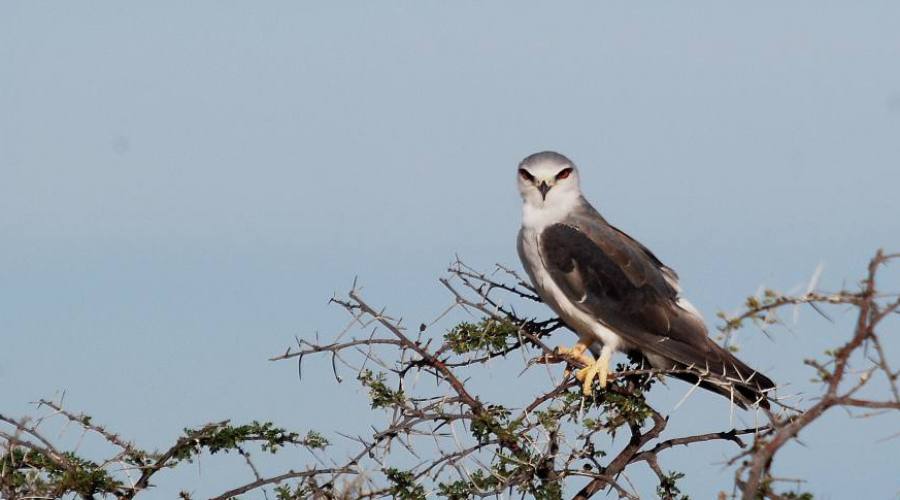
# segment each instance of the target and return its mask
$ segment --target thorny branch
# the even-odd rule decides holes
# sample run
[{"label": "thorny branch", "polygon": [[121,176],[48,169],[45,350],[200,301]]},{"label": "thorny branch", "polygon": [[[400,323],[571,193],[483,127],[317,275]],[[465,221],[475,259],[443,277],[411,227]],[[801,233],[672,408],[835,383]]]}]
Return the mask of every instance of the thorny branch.
[{"label": "thorny branch", "polygon": [[[856,292],[841,291],[835,294],[808,294],[800,299],[813,303],[842,304],[852,305],[858,309],[857,319],[852,337],[835,351],[829,352],[830,359],[826,363],[810,359],[805,362],[815,368],[825,387],[824,393],[814,405],[798,413],[771,417],[773,431],[765,436],[758,436],[750,454],[737,472],[736,483],[741,489],[744,499],[756,498],[760,493],[773,497],[766,484],[773,458],[780,449],[829,410],[836,407],[859,407],[892,410],[900,410],[900,400],[897,381],[900,372],[892,370],[886,358],[876,329],[883,320],[900,309],[900,298],[880,298],[876,283],[878,270],[900,254],[885,255],[880,249],[869,263],[866,277],[862,282],[861,289]],[[890,389],[891,399],[883,401],[862,400],[852,397],[861,389],[873,381],[876,373],[883,375],[883,381]],[[739,318],[758,318],[771,308],[770,303],[798,303],[779,297],[773,297],[766,303],[761,303],[752,307]],[[864,365],[856,367],[862,374],[852,380],[848,380],[850,361],[855,361]],[[874,359],[861,353],[868,344],[875,347],[876,355]]]},{"label": "thorny branch", "polygon": [[[837,407],[882,411],[900,410],[897,375],[887,357],[877,328],[900,308],[900,298],[876,289],[877,271],[896,256],[877,253],[859,290],[829,293],[811,289],[798,297],[768,291],[761,297],[748,298],[746,310],[732,317],[723,314],[721,331],[727,335],[751,321],[765,327],[779,323],[778,310],[807,304],[826,316],[825,307],[851,307],[859,310],[852,337],[822,360],[806,360],[822,382],[823,392],[807,409],[780,405],[777,411],[765,412],[766,424],[750,428],[714,429],[696,435],[666,436],[669,417],[646,402],[645,395],[665,375],[689,373],[703,379],[721,376],[695,367],[677,370],[655,370],[635,362],[619,366],[607,388],[585,399],[572,376],[529,388],[526,400],[507,401],[477,393],[483,388],[473,382],[490,370],[506,384],[516,383],[507,373],[510,364],[526,370],[552,362],[563,362],[573,369],[582,368],[578,360],[560,357],[545,341],[565,325],[557,318],[538,319],[518,314],[515,306],[541,300],[527,282],[514,271],[498,265],[494,273],[481,273],[456,259],[441,282],[452,302],[433,320],[411,329],[364,298],[355,284],[346,297],[331,299],[351,316],[346,327],[329,342],[297,338],[296,343],[271,361],[296,361],[299,372],[308,356],[329,356],[337,382],[343,381],[340,372],[349,369],[369,394],[371,408],[387,415],[386,422],[363,436],[344,435],[356,449],[344,460],[319,453],[330,443],[313,430],[303,436],[264,422],[238,426],[226,421],[188,430],[165,451],[146,451],[86,416],[68,411],[58,402],[42,400],[37,405],[51,412],[37,419],[14,419],[0,414],[0,498],[65,496],[132,498],[152,487],[160,473],[203,454],[233,451],[242,457],[253,478],[214,497],[219,500],[272,488],[279,500],[306,498],[463,498],[511,495],[587,499],[607,490],[624,499],[641,497],[628,475],[630,465],[646,463],[657,483],[656,495],[668,499],[682,498],[677,481],[683,474],[662,468],[667,449],[713,442],[731,442],[741,450],[734,456],[736,494],[746,499],[785,498],[774,490],[771,472],[776,454],[828,410]],[[118,452],[99,461],[86,460],[53,444],[42,429],[53,419],[60,419],[113,446]],[[315,466],[267,474],[251,458],[253,444],[270,453],[290,444],[312,451]],[[871,400],[862,389],[880,379],[887,395]],[[440,326],[461,313],[467,321]],[[627,442],[617,443],[619,433],[627,433]]]}]

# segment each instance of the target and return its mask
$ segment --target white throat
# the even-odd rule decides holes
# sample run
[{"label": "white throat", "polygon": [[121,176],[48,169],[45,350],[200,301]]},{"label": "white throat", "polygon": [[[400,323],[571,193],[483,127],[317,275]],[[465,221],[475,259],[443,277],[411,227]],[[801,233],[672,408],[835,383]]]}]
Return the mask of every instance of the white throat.
[{"label": "white throat", "polygon": [[526,200],[523,205],[523,228],[540,231],[547,226],[560,222],[577,206],[580,197],[578,193],[554,193],[552,194],[563,195],[555,197],[551,200],[536,203]]}]

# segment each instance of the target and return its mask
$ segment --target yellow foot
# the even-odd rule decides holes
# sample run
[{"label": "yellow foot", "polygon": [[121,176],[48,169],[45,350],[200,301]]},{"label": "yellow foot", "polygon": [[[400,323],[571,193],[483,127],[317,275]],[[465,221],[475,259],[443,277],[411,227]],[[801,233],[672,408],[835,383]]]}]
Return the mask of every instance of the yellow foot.
[{"label": "yellow foot", "polygon": [[[555,354],[564,360],[574,359],[586,366],[591,366],[594,362],[593,358],[584,353],[588,348],[589,345],[579,342],[572,348],[560,347],[555,348]],[[572,370],[567,366],[562,377],[567,379]]]},{"label": "yellow foot", "polygon": [[572,348],[562,347],[558,347],[551,353],[545,354],[529,362],[529,364],[534,363],[547,364],[564,362],[568,364],[562,378],[567,379],[572,372],[571,364],[577,363],[586,367],[588,367],[594,364],[594,359],[585,353],[590,345],[579,340]]},{"label": "yellow foot", "polygon": [[601,389],[605,388],[608,381],[609,365],[612,355],[612,350],[604,346],[598,359],[594,362],[588,365],[588,367],[578,371],[575,376],[582,384],[583,395],[588,396],[592,394],[592,387],[594,378],[597,378]]}]

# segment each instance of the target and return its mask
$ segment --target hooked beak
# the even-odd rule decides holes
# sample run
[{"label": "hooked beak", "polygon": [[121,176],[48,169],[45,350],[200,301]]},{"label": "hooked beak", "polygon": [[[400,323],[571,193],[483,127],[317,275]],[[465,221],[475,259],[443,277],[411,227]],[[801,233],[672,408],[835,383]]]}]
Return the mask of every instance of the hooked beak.
[{"label": "hooked beak", "polygon": [[546,201],[546,196],[551,187],[545,182],[547,181],[542,181],[540,185],[538,187],[539,192],[541,193],[542,199],[542,200]]}]

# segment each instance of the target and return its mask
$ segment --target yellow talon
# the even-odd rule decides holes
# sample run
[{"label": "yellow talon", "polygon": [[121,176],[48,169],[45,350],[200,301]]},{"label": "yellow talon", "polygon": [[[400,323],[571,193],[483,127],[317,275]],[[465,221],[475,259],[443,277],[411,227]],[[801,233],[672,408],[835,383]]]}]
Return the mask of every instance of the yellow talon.
[{"label": "yellow talon", "polygon": [[[588,345],[579,341],[573,348],[559,347],[556,348],[556,354],[564,359],[569,358],[576,360],[587,366],[593,365],[594,360],[584,352],[588,349]],[[568,366],[564,371],[563,378],[566,379],[572,371]]]},{"label": "yellow talon", "polygon": [[[601,389],[606,387],[609,375],[609,366],[613,350],[604,346],[601,350],[599,358],[595,360],[586,353],[591,344],[580,339],[572,348],[562,347],[557,347],[552,354],[543,356],[539,362],[549,363],[574,360],[586,366],[575,373],[576,379],[582,383],[582,391],[585,396],[591,396],[593,381],[597,377]],[[567,366],[562,377],[566,379],[570,375],[571,369]]]},{"label": "yellow talon", "polygon": [[601,390],[607,386],[609,371],[609,365],[612,355],[612,350],[605,347],[601,350],[600,357],[594,362],[588,365],[588,367],[579,371],[576,375],[576,379],[582,382],[582,388],[584,396],[590,396],[592,393],[593,378],[597,377]]}]

